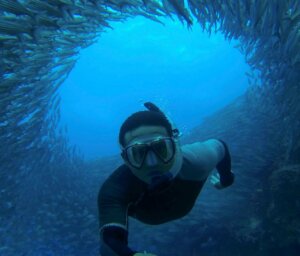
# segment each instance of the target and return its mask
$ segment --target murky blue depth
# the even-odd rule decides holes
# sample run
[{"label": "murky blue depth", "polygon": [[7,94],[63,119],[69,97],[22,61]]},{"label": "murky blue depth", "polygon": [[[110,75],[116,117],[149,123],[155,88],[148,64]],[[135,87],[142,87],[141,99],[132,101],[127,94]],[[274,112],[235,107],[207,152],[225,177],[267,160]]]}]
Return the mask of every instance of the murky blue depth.
[{"label": "murky blue depth", "polygon": [[[232,186],[221,191],[214,188],[208,179],[192,210],[185,217],[160,225],[147,225],[130,217],[128,243],[131,248],[140,252],[147,251],[159,256],[269,256],[298,256],[300,249],[300,120],[300,0],[253,1],[237,0],[228,1],[174,0],[112,0],[108,1],[84,0],[0,0],[0,256],[99,256],[99,221],[97,195],[103,183],[122,162],[117,141],[120,126],[127,117],[137,111],[144,110],[143,102],[152,101],[167,114],[183,133],[182,145],[212,138],[223,139],[229,147],[232,159],[231,168],[236,177]],[[164,26],[154,21],[168,16]],[[84,160],[73,145],[77,145],[85,156]],[[221,34],[212,34],[216,27]]]},{"label": "murky blue depth", "polygon": [[62,124],[67,125],[71,143],[78,145],[88,159],[115,154],[119,152],[117,140],[120,124],[132,113],[143,109],[142,103],[146,101],[152,101],[165,110],[181,130],[186,133],[195,126],[200,124],[204,117],[223,107],[245,91],[247,87],[247,81],[245,73],[249,68],[245,62],[243,55],[234,47],[238,43],[225,41],[224,36],[220,34],[209,35],[201,30],[200,26],[195,25],[190,31],[178,21],[165,20],[165,26],[143,18],[135,18],[122,23],[111,24],[115,29],[102,34],[97,43],[82,51],[75,67],[61,88],[62,104]]}]

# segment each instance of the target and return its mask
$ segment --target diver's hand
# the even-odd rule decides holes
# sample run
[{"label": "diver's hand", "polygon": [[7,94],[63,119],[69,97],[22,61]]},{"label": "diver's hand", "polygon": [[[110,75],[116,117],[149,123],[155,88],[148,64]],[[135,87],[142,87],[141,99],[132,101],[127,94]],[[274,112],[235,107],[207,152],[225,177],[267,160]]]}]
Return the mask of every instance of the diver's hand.
[{"label": "diver's hand", "polygon": [[219,189],[223,189],[226,187],[222,186],[222,185],[220,181],[220,177],[219,174],[213,174],[212,176],[211,174],[210,181],[215,188]]},{"label": "diver's hand", "polygon": [[226,177],[223,177],[223,185],[220,178],[220,175],[218,174],[211,175],[210,180],[214,187],[218,189],[223,189],[230,186],[234,181],[234,177],[235,177],[233,172],[231,170],[230,173],[226,174]]},{"label": "diver's hand", "polygon": [[143,252],[145,253],[136,253],[132,256],[156,256],[156,255],[149,253]]}]

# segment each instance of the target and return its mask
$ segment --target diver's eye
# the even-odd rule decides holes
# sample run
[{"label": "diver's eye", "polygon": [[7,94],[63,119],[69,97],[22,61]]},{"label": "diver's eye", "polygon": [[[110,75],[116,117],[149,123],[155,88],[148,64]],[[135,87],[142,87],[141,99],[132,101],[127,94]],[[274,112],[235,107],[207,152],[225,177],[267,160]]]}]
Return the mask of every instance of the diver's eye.
[{"label": "diver's eye", "polygon": [[132,146],[127,149],[127,155],[129,163],[133,166],[137,168],[140,168],[142,165],[144,161],[147,151],[147,145],[143,144],[137,144]]},{"label": "diver's eye", "polygon": [[174,156],[175,152],[175,147],[173,142],[172,139],[168,138],[164,138],[166,139],[161,139],[153,142],[152,144],[151,142],[151,146],[153,150],[160,159],[165,163],[166,163],[171,160]]},{"label": "diver's eye", "polygon": [[141,162],[144,157],[146,153],[146,147],[141,145],[137,145],[137,146],[132,147],[132,155],[133,159],[137,162]]},{"label": "diver's eye", "polygon": [[165,159],[166,158],[168,154],[167,145],[165,140],[160,140],[153,142],[151,145],[156,154],[158,154],[161,158]]}]

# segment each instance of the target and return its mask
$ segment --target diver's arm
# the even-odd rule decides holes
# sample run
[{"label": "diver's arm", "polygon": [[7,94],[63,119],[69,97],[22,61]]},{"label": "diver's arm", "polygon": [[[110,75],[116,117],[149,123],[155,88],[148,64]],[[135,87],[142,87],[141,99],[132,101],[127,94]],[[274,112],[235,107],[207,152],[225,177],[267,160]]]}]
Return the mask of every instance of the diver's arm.
[{"label": "diver's arm", "polygon": [[128,218],[127,214],[128,206],[126,207],[121,203],[119,202],[119,198],[115,198],[114,196],[110,195],[106,188],[108,186],[103,186],[99,193],[98,198],[98,205],[100,220],[100,256],[133,256],[135,252],[128,247],[128,237],[127,224]]},{"label": "diver's arm", "polygon": [[102,228],[101,235],[101,242],[100,255],[103,256],[132,256],[137,252],[132,250],[128,247],[128,231],[121,227],[112,225],[106,225],[108,226]]},{"label": "diver's arm", "polygon": [[128,247],[128,210],[134,197],[132,199],[133,189],[137,184],[132,182],[130,169],[129,171],[124,164],[122,165],[109,176],[102,185],[99,191],[98,196],[99,227],[100,229],[100,248],[101,256],[132,256],[135,252]]},{"label": "diver's arm", "polygon": [[221,184],[223,188],[227,187],[233,184],[234,180],[234,174],[231,169],[231,158],[230,153],[228,147],[224,141],[218,139],[219,142],[223,145],[224,151],[223,158],[220,160],[216,166],[216,168],[219,174],[220,178],[220,184]]},{"label": "diver's arm", "polygon": [[228,149],[226,145],[223,141],[216,139],[209,139],[202,142],[196,142],[191,144],[183,145],[182,149],[184,156],[191,165],[187,173],[183,173],[181,174],[184,179],[191,179],[201,181],[205,181],[214,169],[216,168],[222,178],[221,177],[222,186],[219,180],[218,181],[220,184],[220,188],[222,188],[230,185],[230,181],[234,182],[233,181],[233,175],[231,172],[231,162],[230,155]]},{"label": "diver's arm", "polygon": [[143,252],[145,253],[140,253],[136,251],[131,250],[128,246],[128,234],[127,230],[123,229],[122,227],[114,226],[107,226],[109,227],[104,227],[102,232],[101,233],[101,243],[102,245],[100,251],[100,255],[103,256],[116,256],[114,255],[121,256],[156,256],[156,255],[149,253]]}]

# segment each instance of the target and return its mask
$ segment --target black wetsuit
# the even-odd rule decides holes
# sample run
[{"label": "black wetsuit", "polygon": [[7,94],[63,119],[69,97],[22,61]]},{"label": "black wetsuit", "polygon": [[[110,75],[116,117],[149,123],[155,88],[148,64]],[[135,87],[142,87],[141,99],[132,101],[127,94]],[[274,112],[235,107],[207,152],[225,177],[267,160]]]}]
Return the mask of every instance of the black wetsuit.
[{"label": "black wetsuit", "polygon": [[135,252],[128,247],[128,235],[127,228],[128,216],[135,218],[144,223],[151,224],[159,224],[183,217],[192,209],[197,198],[211,170],[216,167],[220,175],[221,185],[228,186],[232,184],[234,178],[231,169],[231,161],[229,152],[225,143],[221,141],[212,139],[207,141],[190,144],[182,147],[182,155],[183,159],[180,171],[176,177],[162,188],[158,190],[149,192],[147,184],[137,178],[126,165],[122,165],[114,171],[104,183],[99,192],[98,200],[101,244],[101,256],[132,256]]}]

